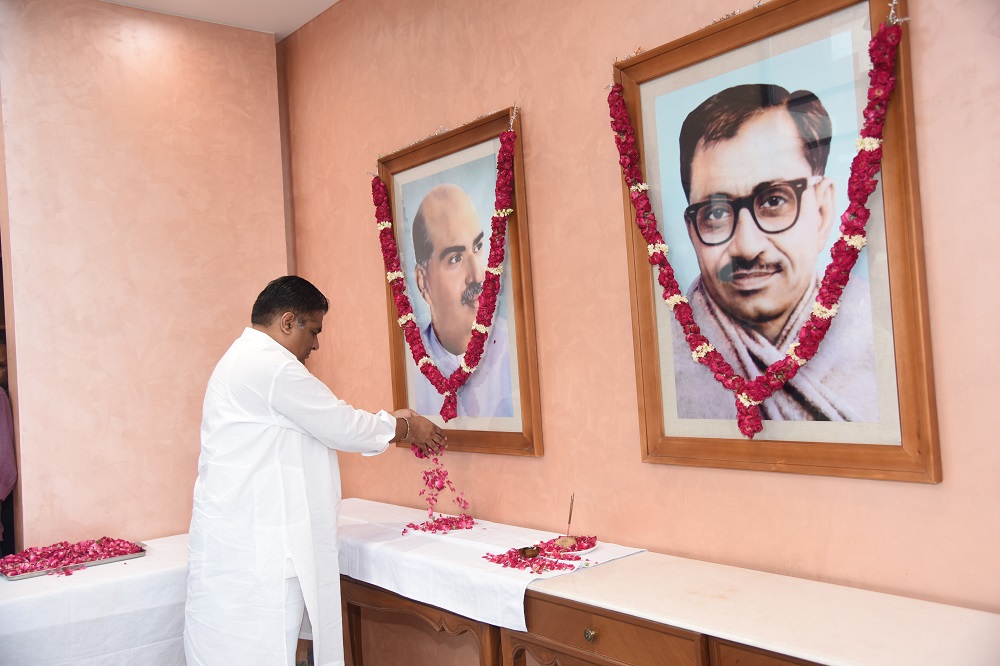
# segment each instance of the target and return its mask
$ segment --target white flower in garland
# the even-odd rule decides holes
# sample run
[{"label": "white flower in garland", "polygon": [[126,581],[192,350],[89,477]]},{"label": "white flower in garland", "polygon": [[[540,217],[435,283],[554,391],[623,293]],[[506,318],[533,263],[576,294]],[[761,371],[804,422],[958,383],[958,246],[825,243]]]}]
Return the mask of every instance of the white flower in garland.
[{"label": "white flower in garland", "polygon": [[814,302],[812,309],[812,314],[822,319],[830,319],[837,315],[839,307],[839,303],[835,304],[830,308],[827,308],[818,302]]},{"label": "white flower in garland", "polygon": [[689,301],[684,296],[678,293],[666,299],[666,303],[672,312],[676,306],[681,303],[686,303]]},{"label": "white flower in garland", "polygon": [[422,366],[426,364],[435,365],[433,360],[429,356],[425,356],[420,359],[417,365],[418,369],[422,367]]},{"label": "white flower in garland", "polygon": [[859,251],[867,244],[867,238],[863,235],[851,235],[853,236],[841,235],[847,245]]},{"label": "white flower in garland", "polygon": [[377,231],[381,231],[392,227],[392,223],[388,221],[381,221],[377,223]]},{"label": "white flower in garland", "polygon": [[475,322],[472,327],[473,331],[479,332],[485,335],[489,333],[489,328],[477,322]]},{"label": "white flower in garland", "polygon": [[471,375],[477,368],[479,366],[473,366],[471,367],[466,364],[463,357],[461,364],[461,368],[467,373]]},{"label": "white flower in garland", "polygon": [[640,192],[647,191],[649,188],[648,184],[641,182],[633,185],[629,188],[631,192]]},{"label": "white flower in garland", "polygon": [[405,326],[407,322],[411,321],[415,321],[414,314],[411,312],[401,317],[397,320],[398,324],[401,328]]},{"label": "white flower in garland", "polygon": [[792,343],[786,353],[787,356],[797,363],[800,367],[806,363],[806,359],[801,358],[796,355],[795,350],[800,344],[799,341],[794,341],[796,342]]},{"label": "white flower in garland", "polygon": [[750,398],[744,393],[740,393],[737,397],[742,404],[747,407],[750,407],[762,404],[762,401],[755,401]]},{"label": "white flower in garland", "polygon": [[692,359],[696,362],[705,357],[709,353],[715,349],[715,347],[708,343],[703,343],[695,350],[691,352]]},{"label": "white flower in garland", "polygon": [[507,208],[505,209],[496,209],[494,212],[494,217],[507,217],[513,213],[513,209]]},{"label": "white flower in garland", "polygon": [[403,271],[393,271],[395,272],[390,272],[386,274],[387,278],[387,281],[391,283],[392,281],[396,280],[403,279],[404,275]]},{"label": "white flower in garland", "polygon": [[667,255],[669,251],[669,246],[664,243],[657,243],[653,244],[648,244],[647,249],[648,255],[651,256],[657,252],[661,252],[665,255]]},{"label": "white flower in garland", "polygon": [[485,271],[498,276],[502,274],[503,270],[502,266],[495,267],[487,267]]},{"label": "white flower in garland", "polygon": [[882,139],[871,137],[859,137],[856,142],[858,150],[871,151],[878,149],[881,145]]}]

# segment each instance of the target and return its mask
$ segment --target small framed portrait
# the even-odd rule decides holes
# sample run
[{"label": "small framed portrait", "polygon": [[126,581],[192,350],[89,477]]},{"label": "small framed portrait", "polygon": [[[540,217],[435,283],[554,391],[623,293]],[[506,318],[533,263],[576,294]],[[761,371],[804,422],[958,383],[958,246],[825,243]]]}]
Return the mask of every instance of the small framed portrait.
[{"label": "small framed portrait", "polygon": [[513,153],[513,190],[510,198],[512,211],[507,218],[502,265],[492,268],[501,278],[493,317],[478,365],[455,395],[455,417],[445,422],[441,412],[446,396],[417,368],[412,348],[400,330],[397,308],[391,288],[387,288],[394,401],[397,408],[409,407],[447,428],[450,450],[538,456],[542,453],[536,357],[519,114],[508,108],[379,159],[379,176],[386,185],[405,289],[426,355],[446,378],[462,367],[477,319],[491,258],[496,252],[492,221],[497,210],[497,184],[502,133],[513,130],[517,136]]},{"label": "small framed portrait", "polygon": [[[614,65],[636,134],[649,201],[668,252],[669,265],[700,331],[740,376],[752,381],[785,356],[813,311],[845,212],[851,204],[848,185],[869,98],[869,42],[890,8],[884,3],[844,0],[777,0],[729,18],[685,38]],[[629,196],[626,200],[643,456],[650,462],[929,482],[940,481],[936,415],[925,294],[906,31],[896,60],[896,87],[888,106],[878,187],[868,200],[867,238],[821,346],[789,382],[758,405],[764,429],[751,441],[742,435],[737,423],[736,395],[705,365],[696,361],[682,327],[664,298]]]}]

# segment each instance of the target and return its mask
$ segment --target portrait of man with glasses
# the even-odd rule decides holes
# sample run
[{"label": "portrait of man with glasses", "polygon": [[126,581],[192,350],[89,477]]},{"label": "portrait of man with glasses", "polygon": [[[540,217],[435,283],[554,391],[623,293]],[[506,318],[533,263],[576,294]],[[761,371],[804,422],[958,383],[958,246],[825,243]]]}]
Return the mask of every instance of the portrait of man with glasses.
[{"label": "portrait of man with glasses", "polygon": [[[685,291],[702,332],[743,377],[754,378],[783,356],[810,314],[829,255],[824,249],[838,227],[840,211],[835,210],[835,182],[825,175],[833,124],[822,102],[811,91],[790,91],[773,84],[744,84],[728,88],[707,98],[684,119],[679,136],[681,183],[688,201],[682,218],[701,273]],[[763,417],[772,420],[811,420],[871,422],[879,420],[870,293],[867,282],[854,274],[842,297],[839,311],[819,351],[782,390],[760,406]],[[675,321],[672,327],[678,418],[733,418],[733,398],[703,365],[693,363],[687,342]]]}]

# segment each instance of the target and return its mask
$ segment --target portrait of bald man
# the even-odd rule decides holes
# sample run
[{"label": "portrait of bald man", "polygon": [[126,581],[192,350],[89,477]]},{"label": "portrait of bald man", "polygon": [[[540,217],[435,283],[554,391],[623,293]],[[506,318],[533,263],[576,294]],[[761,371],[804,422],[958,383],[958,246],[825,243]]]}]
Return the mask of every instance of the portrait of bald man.
[{"label": "portrait of bald man", "polygon": [[[429,355],[446,377],[459,367],[471,338],[488,261],[488,252],[484,225],[471,198],[462,187],[452,183],[442,183],[433,187],[422,199],[413,220],[412,237],[414,266],[413,280],[430,313],[430,321],[420,331]],[[514,416],[507,321],[499,305],[480,364],[458,394],[458,415],[474,417],[509,417]],[[437,413],[442,406],[443,398],[432,385],[421,377],[414,387],[415,401],[413,408],[424,413]]]}]

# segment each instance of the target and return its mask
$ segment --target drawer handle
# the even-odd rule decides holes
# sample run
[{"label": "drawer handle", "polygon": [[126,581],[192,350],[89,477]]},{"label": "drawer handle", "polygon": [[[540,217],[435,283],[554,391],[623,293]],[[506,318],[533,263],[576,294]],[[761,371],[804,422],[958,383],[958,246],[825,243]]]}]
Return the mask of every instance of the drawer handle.
[{"label": "drawer handle", "polygon": [[591,642],[595,640],[597,636],[597,632],[590,629],[584,629],[584,637],[586,641]]}]

